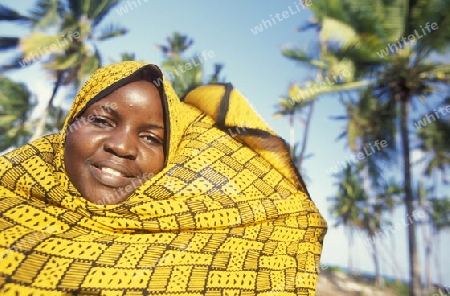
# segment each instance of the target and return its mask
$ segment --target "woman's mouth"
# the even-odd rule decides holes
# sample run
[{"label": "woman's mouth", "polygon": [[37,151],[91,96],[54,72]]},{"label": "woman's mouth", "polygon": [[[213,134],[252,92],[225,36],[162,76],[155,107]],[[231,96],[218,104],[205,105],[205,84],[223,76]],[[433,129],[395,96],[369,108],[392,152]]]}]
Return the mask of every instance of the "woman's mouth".
[{"label": "woman's mouth", "polygon": [[116,176],[126,177],[123,173],[111,168],[107,167],[102,167],[101,170],[106,173]]},{"label": "woman's mouth", "polygon": [[90,165],[90,171],[94,178],[100,183],[106,186],[111,187],[123,187],[130,184],[131,180],[133,177],[122,171],[117,170],[113,168],[105,166],[99,167],[100,166]]}]

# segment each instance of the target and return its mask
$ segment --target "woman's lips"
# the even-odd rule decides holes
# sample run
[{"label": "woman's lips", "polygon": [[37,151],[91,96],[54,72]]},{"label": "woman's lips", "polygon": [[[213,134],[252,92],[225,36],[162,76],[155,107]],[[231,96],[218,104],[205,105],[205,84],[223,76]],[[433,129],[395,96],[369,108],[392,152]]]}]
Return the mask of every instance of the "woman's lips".
[{"label": "woman's lips", "polygon": [[122,173],[112,168],[106,167],[97,167],[93,165],[90,165],[90,170],[95,179],[102,184],[111,187],[123,187],[130,184],[131,177],[127,177]]}]

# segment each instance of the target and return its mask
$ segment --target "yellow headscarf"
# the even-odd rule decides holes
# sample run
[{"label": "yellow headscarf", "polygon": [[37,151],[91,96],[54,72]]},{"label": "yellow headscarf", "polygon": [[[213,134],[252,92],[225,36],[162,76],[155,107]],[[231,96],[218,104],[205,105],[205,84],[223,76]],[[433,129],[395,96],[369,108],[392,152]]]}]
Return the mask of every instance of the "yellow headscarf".
[{"label": "yellow headscarf", "polygon": [[203,86],[191,91],[182,102],[164,78],[163,88],[169,143],[166,149],[166,164],[163,170],[144,183],[123,203],[116,205],[96,205],[83,198],[69,180],[64,170],[63,153],[67,127],[93,99],[100,98],[128,81],[132,75],[144,69],[155,72],[156,66],[138,62],[121,62],[97,70],[79,91],[61,133],[44,137],[0,157],[0,295],[11,295],[264,295],[314,295],[323,240],[326,230],[326,224],[308,194],[304,185],[290,161],[286,145],[256,114],[241,95],[230,84]]}]

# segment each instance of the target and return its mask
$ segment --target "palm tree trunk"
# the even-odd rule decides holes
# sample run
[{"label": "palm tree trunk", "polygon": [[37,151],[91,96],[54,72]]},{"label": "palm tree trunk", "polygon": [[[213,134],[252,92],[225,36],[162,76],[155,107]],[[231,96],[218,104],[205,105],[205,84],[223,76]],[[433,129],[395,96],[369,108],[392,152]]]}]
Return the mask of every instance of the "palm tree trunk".
[{"label": "palm tree trunk", "polygon": [[[441,252],[440,237],[440,229],[439,229],[432,227],[431,233],[432,237],[432,242],[435,244],[435,248],[433,249],[436,269],[436,280],[439,284],[443,286],[444,285],[444,281],[442,275],[442,271],[440,257]],[[434,174],[433,183],[434,181],[434,196],[439,196],[439,176],[437,170]]]},{"label": "palm tree trunk", "polygon": [[299,172],[301,172],[302,162],[304,155],[306,151],[306,145],[309,132],[309,129],[313,111],[315,101],[312,101],[309,108],[304,129],[302,144],[302,145],[298,158],[298,162],[297,167]]},{"label": "palm tree trunk", "polygon": [[290,144],[290,153],[291,159],[294,159],[294,155],[295,151],[294,152],[295,147],[294,136],[295,136],[294,123],[294,114],[292,113],[290,114],[289,115],[289,128],[290,140],[289,138]]},{"label": "palm tree trunk", "polygon": [[57,71],[56,74],[56,80],[54,84],[52,94],[46,107],[42,115],[41,116],[34,133],[30,140],[31,141],[36,139],[42,136],[45,132],[45,128],[47,119],[50,113],[50,108],[52,107],[54,99],[55,98],[60,86],[61,86],[64,75],[64,71]]},{"label": "palm tree trunk", "polygon": [[395,243],[396,237],[395,235],[390,235],[391,241],[390,243],[386,242],[386,243],[381,249],[385,251],[386,255],[389,259],[389,264],[392,264],[392,275],[394,280],[397,281],[399,280],[399,276],[404,273],[403,272],[399,263],[396,258],[397,258],[396,251]]},{"label": "palm tree trunk", "polygon": [[443,286],[444,284],[443,276],[440,258],[441,245],[441,241],[439,232],[436,233],[436,237],[435,260],[436,268],[437,280],[439,283],[439,284]]},{"label": "palm tree trunk", "polygon": [[352,251],[353,241],[353,230],[352,226],[350,226],[348,240],[348,244],[349,244],[348,248],[349,252],[348,259],[348,273],[351,274],[353,273],[353,269],[352,258],[354,255]]},{"label": "palm tree trunk", "polygon": [[[433,243],[431,230],[427,237],[424,233],[425,249],[425,267],[426,283],[425,283],[427,291],[430,291],[432,287],[431,278],[431,263],[432,257],[431,259],[432,251],[432,245]],[[426,226],[425,224],[424,228],[428,228]]]},{"label": "palm tree trunk", "polygon": [[40,117],[39,121],[36,127],[36,129],[30,140],[31,141],[32,141],[40,137],[44,134],[45,130],[46,121],[49,115],[50,109],[50,107],[48,103],[47,105]]},{"label": "palm tree trunk", "polygon": [[397,268],[397,263],[395,260],[396,257],[397,259],[396,249],[396,245],[395,241],[396,237],[393,235],[391,235],[391,255],[393,259],[393,268],[392,273],[394,277],[395,280],[399,279],[398,278],[397,274],[399,274]]},{"label": "palm tree trunk", "polygon": [[[366,163],[363,172],[363,184],[365,190],[368,194],[366,202],[366,208],[368,216],[367,219],[367,229],[368,235],[374,238],[377,232],[376,221],[378,218],[375,213],[372,217],[370,214],[372,211],[371,206],[373,203],[372,198],[373,200],[373,194],[370,194],[371,190],[371,185],[369,179],[369,169]],[[379,260],[377,244],[377,240],[374,239],[372,246],[372,258],[374,263],[375,273],[375,283],[376,287],[381,287],[381,277]]]},{"label": "palm tree trunk", "polygon": [[[404,184],[405,198],[406,214],[407,222],[409,217],[413,217],[414,205],[414,199],[412,191],[410,153],[408,121],[409,113],[409,104],[410,100],[408,95],[402,98],[400,107],[401,111],[400,125],[401,131],[401,137],[403,149],[404,171]],[[411,223],[407,228],[409,254],[410,276],[410,296],[421,296],[421,284],[420,271],[417,248],[416,229],[415,223]]]},{"label": "palm tree trunk", "polygon": [[379,288],[380,286],[381,288],[381,281],[380,268],[378,252],[377,246],[377,242],[374,241],[373,245],[372,243],[372,258],[374,263],[375,269],[375,286]]}]

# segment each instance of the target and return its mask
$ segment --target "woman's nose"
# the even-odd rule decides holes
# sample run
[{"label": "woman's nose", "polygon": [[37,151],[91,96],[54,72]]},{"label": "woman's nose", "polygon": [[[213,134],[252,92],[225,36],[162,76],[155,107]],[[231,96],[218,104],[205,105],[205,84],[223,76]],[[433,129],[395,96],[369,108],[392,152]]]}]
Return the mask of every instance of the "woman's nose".
[{"label": "woman's nose", "polygon": [[124,128],[125,129],[116,129],[110,133],[105,141],[104,146],[105,151],[112,153],[119,157],[133,159],[137,158],[137,146],[136,139],[133,138],[132,133]]}]

